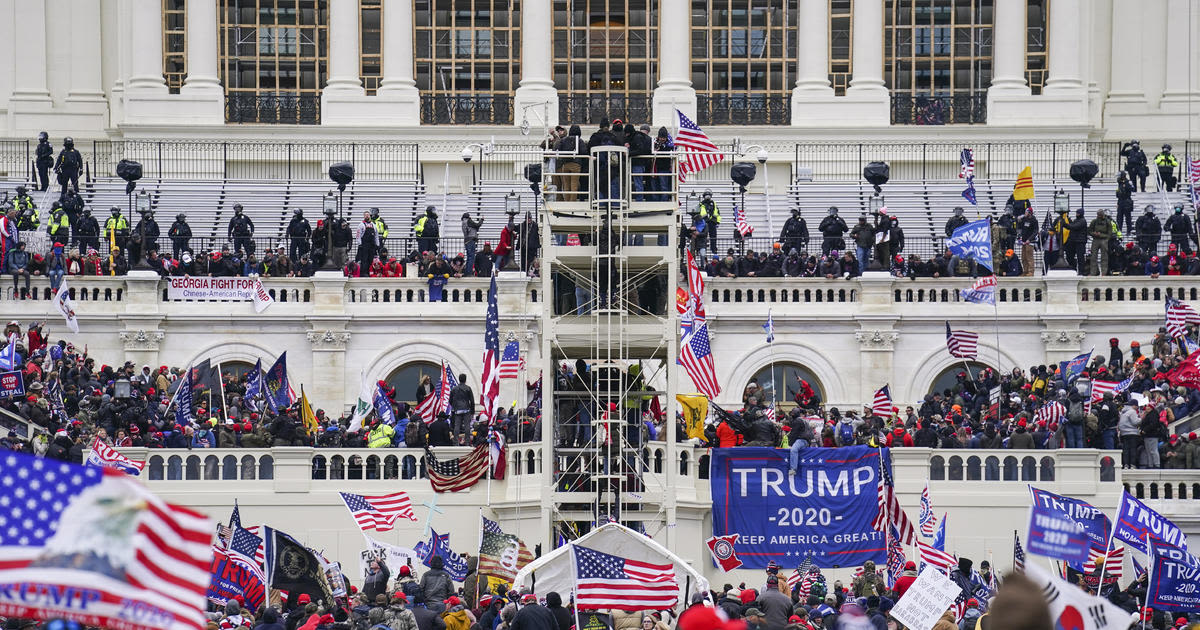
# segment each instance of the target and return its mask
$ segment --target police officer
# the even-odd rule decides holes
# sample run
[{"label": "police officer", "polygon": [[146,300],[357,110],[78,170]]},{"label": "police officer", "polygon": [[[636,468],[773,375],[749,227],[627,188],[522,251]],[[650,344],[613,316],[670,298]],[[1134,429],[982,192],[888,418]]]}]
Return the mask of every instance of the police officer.
[{"label": "police officer", "polygon": [[22,231],[29,231],[38,229],[40,222],[40,216],[33,198],[28,194],[26,186],[19,184],[16,188],[16,195],[12,202],[13,208],[16,210],[18,219],[17,221],[18,229]]},{"label": "police officer", "polygon": [[234,253],[242,249],[247,257],[254,253],[254,244],[252,239],[255,229],[253,221],[243,213],[243,206],[239,203],[234,205],[234,215],[229,222],[226,236],[232,241]]},{"label": "police officer", "polygon": [[99,237],[100,231],[98,222],[92,215],[92,210],[89,208],[85,208],[78,222],[75,231],[77,241],[82,254],[86,254],[90,250],[99,250]]},{"label": "police officer", "polygon": [[779,239],[782,244],[783,249],[789,253],[793,248],[800,252],[805,251],[810,239],[810,234],[806,221],[801,215],[801,209],[798,207],[792,209],[791,216],[785,223],[781,231]]},{"label": "police officer", "polygon": [[1125,173],[1127,173],[1130,180],[1136,186],[1140,180],[1140,190],[1145,193],[1145,182],[1148,175],[1148,162],[1145,154],[1140,148],[1139,140],[1133,140],[1124,144],[1120,152],[1121,157],[1126,157]]},{"label": "police officer", "polygon": [[1155,213],[1153,205],[1147,205],[1142,216],[1137,221],[1135,225],[1137,236],[1138,245],[1149,257],[1157,254],[1157,247],[1162,235],[1163,228],[1162,223]]},{"label": "police officer", "polygon": [[1115,195],[1117,200],[1116,222],[1119,228],[1124,224],[1126,232],[1132,231],[1133,224],[1132,222],[1133,202],[1132,195],[1135,191],[1133,184],[1129,180],[1126,171],[1121,171],[1117,178]]},{"label": "police officer", "polygon": [[57,242],[66,244],[70,241],[71,227],[70,217],[58,201],[52,203],[47,229],[51,242]]},{"label": "police officer", "polygon": [[289,256],[293,262],[299,261],[300,257],[307,253],[310,249],[310,243],[313,233],[310,223],[304,218],[302,209],[296,208],[294,212],[294,216],[289,223],[286,233],[289,239]]},{"label": "police officer", "polygon": [[40,184],[39,191],[43,192],[47,190],[49,185],[48,173],[54,162],[54,151],[52,146],[48,140],[48,134],[44,131],[39,133],[36,149],[36,161],[35,163]]},{"label": "police officer", "polygon": [[1179,165],[1179,161],[1171,152],[1172,148],[1170,144],[1163,144],[1161,153],[1155,156],[1154,161],[1159,173],[1159,175],[1168,192],[1174,191],[1177,183],[1175,175],[1175,170]]},{"label": "police officer", "polygon": [[414,233],[417,238],[419,252],[429,252],[436,253],[437,249],[437,242],[440,234],[439,230],[438,219],[435,210],[435,206],[431,205],[426,207],[425,214],[419,218],[414,226]]},{"label": "police officer", "polygon": [[707,189],[702,193],[702,198],[698,205],[699,217],[705,221],[706,229],[709,239],[709,252],[717,252],[717,229],[721,221],[721,215],[712,197],[712,193],[711,189]]},{"label": "police officer", "polygon": [[69,190],[64,198],[60,198],[63,207],[67,214],[70,221],[73,226],[77,224],[82,214],[84,207],[84,203],[83,198],[74,191]]},{"label": "police officer", "polygon": [[953,235],[954,231],[967,224],[968,222],[964,215],[964,209],[961,207],[955,207],[953,210],[953,214],[947,221],[945,225],[945,236],[949,237]]},{"label": "police officer", "polygon": [[121,213],[118,207],[114,206],[110,208],[110,216],[106,221],[104,228],[104,237],[108,243],[115,243],[116,247],[123,251],[126,249],[129,228],[128,221]]},{"label": "police officer", "polygon": [[172,258],[178,260],[183,252],[189,249],[189,243],[192,233],[190,226],[186,220],[186,215],[183,213],[179,213],[169,230],[168,235],[172,242]]},{"label": "police officer", "polygon": [[370,207],[370,217],[375,226],[376,233],[381,242],[388,236],[388,227],[385,221],[381,218],[379,208],[375,207]]},{"label": "police officer", "polygon": [[157,251],[157,240],[160,235],[160,228],[154,218],[152,211],[147,210],[140,213],[141,217],[135,227],[132,241],[128,252],[131,267],[136,265],[143,256],[151,251]]},{"label": "police officer", "polygon": [[68,183],[70,188],[78,192],[78,179],[83,166],[83,160],[81,154],[74,147],[73,138],[67,136],[64,140],[64,145],[58,156],[54,169],[64,195],[68,189]]},{"label": "police officer", "polygon": [[845,250],[845,242],[843,236],[849,229],[846,223],[838,214],[838,208],[835,206],[831,206],[828,211],[827,215],[818,226],[818,231],[821,232],[823,240],[822,245],[822,251],[823,255],[828,255],[830,251],[834,250],[841,251]]},{"label": "police officer", "polygon": [[1170,233],[1171,237],[1171,243],[1176,245],[1180,251],[1190,255],[1192,252],[1189,242],[1196,241],[1196,237],[1191,220],[1184,214],[1182,205],[1176,205],[1173,214],[1167,221],[1164,227],[1166,231]]}]

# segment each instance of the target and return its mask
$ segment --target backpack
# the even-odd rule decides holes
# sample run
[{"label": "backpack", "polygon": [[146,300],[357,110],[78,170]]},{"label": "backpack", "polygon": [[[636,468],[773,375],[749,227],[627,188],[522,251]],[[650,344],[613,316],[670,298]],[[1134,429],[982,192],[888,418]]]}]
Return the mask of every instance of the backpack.
[{"label": "backpack", "polygon": [[80,155],[77,151],[73,150],[65,152],[63,160],[62,167],[69,170],[78,170],[82,167]]},{"label": "backpack", "polygon": [[1079,425],[1083,424],[1084,420],[1083,405],[1081,401],[1075,401],[1070,404],[1068,415],[1068,423],[1075,425]]},{"label": "backpack", "polygon": [[424,422],[420,420],[410,420],[405,430],[405,443],[408,448],[417,448],[425,446],[426,439]]},{"label": "backpack", "polygon": [[837,432],[838,439],[843,446],[853,445],[855,442],[854,428],[850,422],[839,422]]}]

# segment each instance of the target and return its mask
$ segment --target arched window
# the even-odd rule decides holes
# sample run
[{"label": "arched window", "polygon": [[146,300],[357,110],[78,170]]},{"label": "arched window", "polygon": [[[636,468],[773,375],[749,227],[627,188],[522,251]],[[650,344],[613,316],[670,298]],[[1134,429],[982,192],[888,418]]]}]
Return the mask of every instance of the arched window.
[{"label": "arched window", "polygon": [[435,363],[424,361],[416,361],[408,363],[393,371],[385,380],[389,385],[395,389],[395,401],[400,402],[407,402],[414,405],[420,401],[415,400],[417,387],[423,377],[429,377],[433,386],[436,387],[440,374],[441,367]]},{"label": "arched window", "polygon": [[930,480],[945,480],[945,464],[944,459],[940,456],[936,455],[930,458],[930,465],[929,476]]},{"label": "arched window", "polygon": [[164,465],[162,457],[158,456],[153,456],[149,458],[148,465],[149,472],[148,470],[149,479],[154,481],[163,480],[164,478]]},{"label": "arched window", "polygon": [[[966,372],[967,368],[960,362],[952,365],[944,369],[937,375],[929,386],[928,393],[938,392],[943,393],[947,390],[952,390],[956,384],[958,379],[958,374]],[[986,367],[983,363],[969,362],[967,364],[972,375],[978,374],[978,372]]]},{"label": "arched window", "polygon": [[801,364],[793,362],[775,362],[758,370],[743,389],[743,394],[753,385],[760,393],[760,402],[768,405],[774,401],[780,409],[790,409],[796,405],[795,397],[802,389],[801,381],[806,382],[820,399],[821,403],[825,401],[825,393],[822,385],[811,370]]}]

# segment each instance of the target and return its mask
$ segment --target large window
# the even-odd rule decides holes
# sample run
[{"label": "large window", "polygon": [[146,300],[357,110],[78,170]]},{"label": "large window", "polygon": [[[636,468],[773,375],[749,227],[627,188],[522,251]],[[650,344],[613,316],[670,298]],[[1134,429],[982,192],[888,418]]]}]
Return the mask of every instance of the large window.
[{"label": "large window", "polygon": [[830,5],[829,43],[830,81],[836,95],[844,95],[852,76],[852,48],[853,36],[851,15],[853,6],[853,0],[831,0]]},{"label": "large window", "polygon": [[978,375],[980,371],[987,368],[985,364],[973,361],[969,361],[965,365],[961,363],[953,365],[945,369],[936,376],[930,385],[927,393],[942,393],[953,390],[959,381],[959,374],[965,376],[969,371],[972,376]]},{"label": "large window", "polygon": [[786,123],[796,60],[796,17],[791,0],[767,0],[762,5],[744,0],[692,0],[692,16],[691,75],[698,97],[700,124]]},{"label": "large window", "polygon": [[187,72],[186,57],[186,0],[162,0],[163,22],[163,44],[164,78],[171,93],[177,93],[185,80]]},{"label": "large window", "polygon": [[328,0],[219,0],[219,59],[221,78],[227,93],[227,120],[235,122],[319,123],[319,95],[327,76],[328,52]]},{"label": "large window", "polygon": [[780,361],[760,369],[751,379],[763,393],[764,403],[769,404],[774,402],[784,409],[789,409],[795,406],[795,397],[802,387],[801,381],[806,382],[820,398],[824,403],[825,397],[823,387],[813,372],[806,367],[797,363]]},{"label": "large window", "polygon": [[415,79],[422,96],[422,123],[488,123],[503,124],[512,121],[511,100],[520,78],[520,0],[415,0]]},{"label": "large window", "polygon": [[651,97],[657,78],[657,2],[653,0],[554,0],[554,30],[553,39],[554,81],[559,94],[560,106],[559,120],[564,124],[597,122],[601,117],[620,118],[628,122],[649,122]]},{"label": "large window", "polygon": [[1040,94],[1046,81],[1048,69],[1048,7],[1050,0],[1028,0],[1027,25],[1026,68],[1026,77],[1033,94]]},{"label": "large window", "polygon": [[440,378],[440,366],[431,362],[419,361],[406,364],[394,371],[387,377],[386,382],[395,389],[395,401],[400,402],[407,402],[413,406],[421,401],[415,400],[417,388],[422,378],[429,377],[432,385],[436,387]]},{"label": "large window", "polygon": [[885,47],[885,80],[891,91],[893,102],[893,123],[900,124],[984,123],[985,119],[986,90],[991,81],[993,0],[886,0]]},{"label": "large window", "polygon": [[360,0],[360,67],[361,77],[367,95],[374,95],[380,84],[382,77],[382,0]]}]

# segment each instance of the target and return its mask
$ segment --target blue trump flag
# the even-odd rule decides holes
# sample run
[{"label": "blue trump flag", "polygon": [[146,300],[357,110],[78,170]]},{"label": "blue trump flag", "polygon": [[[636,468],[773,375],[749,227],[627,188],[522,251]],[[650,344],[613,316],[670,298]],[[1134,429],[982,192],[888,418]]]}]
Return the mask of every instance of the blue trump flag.
[{"label": "blue trump flag", "polygon": [[858,446],[838,448],[809,448],[802,451],[799,473],[789,475],[788,450],[754,447],[713,450],[710,479],[713,508],[713,536],[722,537],[738,534],[733,550],[746,568],[766,568],[771,560],[779,565],[798,564],[807,556],[811,556],[816,567],[827,568],[858,566],[869,559],[882,566],[888,558],[884,533],[874,530],[872,523],[878,513],[878,473],[881,456],[885,466],[891,467],[889,450]]},{"label": "blue trump flag", "polygon": [[194,385],[192,379],[193,370],[189,369],[186,375],[176,391],[175,424],[186,427],[190,424],[190,418],[193,404],[193,391]]},{"label": "blue trump flag", "polygon": [[1147,537],[1157,545],[1161,543],[1176,546],[1186,551],[1187,547],[1186,537],[1179,527],[1125,491],[1112,529],[1112,535],[1115,540],[1123,542],[1149,556]]},{"label": "blue trump flag", "polygon": [[953,253],[965,259],[970,259],[990,270],[993,269],[993,258],[989,220],[983,219],[968,223],[955,230],[946,243],[946,247]]},{"label": "blue trump flag", "polygon": [[461,582],[465,580],[468,569],[466,561],[460,556],[451,550],[448,542],[449,534],[440,534],[431,529],[431,537],[429,541],[419,541],[413,550],[425,566],[430,566],[433,556],[440,556],[443,561],[443,567],[453,580]]},{"label": "blue trump flag", "polygon": [[1200,560],[1185,550],[1170,544],[1154,542],[1151,546],[1153,552],[1149,555],[1150,579],[1147,587],[1149,596],[1147,605],[1155,609],[1177,611],[1181,612],[1200,611]]},{"label": "blue trump flag", "polygon": [[1094,350],[1079,355],[1068,361],[1060,362],[1060,374],[1064,381],[1068,385],[1080,376],[1087,365]]},{"label": "blue trump flag", "polygon": [[377,383],[375,393],[373,397],[373,405],[378,419],[385,424],[394,426],[396,422],[396,418],[391,403],[383,386]]},{"label": "blue trump flag", "polygon": [[264,376],[261,364],[261,359],[258,359],[253,369],[247,378],[245,393],[243,398],[252,409],[258,411],[258,403],[256,399],[263,395],[263,382]]},{"label": "blue trump flag", "polygon": [[[1102,549],[1106,549],[1111,525],[1111,521],[1101,510],[1083,501],[1042,490],[1030,486],[1034,507],[1047,509],[1061,514],[1079,524],[1082,528],[1092,546]],[[1086,559],[1086,548],[1083,553]],[[1032,552],[1032,544],[1028,547]]]},{"label": "blue trump flag", "polygon": [[946,533],[946,524],[948,513],[945,513],[938,528],[934,533],[932,540],[932,547],[940,551],[945,551]]},{"label": "blue trump flag", "polygon": [[1088,559],[1091,541],[1083,526],[1072,514],[1072,509],[1053,500],[1049,500],[1041,504],[1036,503],[1031,507],[1026,549],[1031,553],[1062,560],[1074,566],[1080,565]]},{"label": "blue trump flag", "polygon": [[290,389],[288,381],[286,359],[286,350],[266,373],[264,380],[264,395],[269,407],[273,413],[278,413],[280,409],[290,406],[292,402],[290,394]]}]

